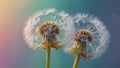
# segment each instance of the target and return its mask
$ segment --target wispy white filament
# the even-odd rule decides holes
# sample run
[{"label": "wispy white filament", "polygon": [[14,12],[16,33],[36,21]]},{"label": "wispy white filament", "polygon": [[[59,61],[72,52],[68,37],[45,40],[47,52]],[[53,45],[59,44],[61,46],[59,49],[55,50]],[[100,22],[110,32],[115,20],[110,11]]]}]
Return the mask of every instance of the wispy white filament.
[{"label": "wispy white filament", "polygon": [[29,18],[25,25],[24,32],[24,38],[28,46],[34,49],[37,48],[35,47],[41,45],[42,41],[42,36],[39,34],[38,29],[41,24],[45,22],[52,22],[57,23],[60,30],[60,34],[58,35],[57,36],[57,40],[61,42],[63,42],[63,39],[65,35],[65,32],[69,32],[70,34],[69,29],[70,26],[71,28],[71,25],[67,23],[71,23],[69,22],[71,18],[68,16],[70,15],[64,12],[59,12],[54,9],[54,8],[52,9],[41,10],[39,11]]},{"label": "wispy white filament", "polygon": [[108,31],[105,26],[104,26],[102,21],[100,21],[97,17],[91,16],[90,16],[87,14],[81,14],[79,13],[71,19],[74,21],[72,23],[73,27],[70,27],[70,29],[72,33],[68,33],[68,32],[65,34],[66,36],[64,40],[65,42],[65,51],[66,51],[72,46],[73,42],[74,33],[78,30],[83,29],[90,30],[88,31],[92,32],[93,36],[93,41],[90,43],[88,45],[86,51],[87,49],[87,54],[90,55],[92,55],[94,59],[95,58],[101,56],[105,51],[108,46],[109,40],[109,35]]}]

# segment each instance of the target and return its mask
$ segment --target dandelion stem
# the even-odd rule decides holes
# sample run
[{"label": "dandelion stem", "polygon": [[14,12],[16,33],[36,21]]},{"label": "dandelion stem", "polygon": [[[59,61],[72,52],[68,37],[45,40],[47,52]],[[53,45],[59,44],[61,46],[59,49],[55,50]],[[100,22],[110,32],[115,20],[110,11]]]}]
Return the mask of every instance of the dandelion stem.
[{"label": "dandelion stem", "polygon": [[80,58],[80,54],[77,54],[73,65],[73,68],[78,68],[78,66]]},{"label": "dandelion stem", "polygon": [[50,68],[50,57],[51,47],[49,45],[47,48],[46,61],[46,68]]}]

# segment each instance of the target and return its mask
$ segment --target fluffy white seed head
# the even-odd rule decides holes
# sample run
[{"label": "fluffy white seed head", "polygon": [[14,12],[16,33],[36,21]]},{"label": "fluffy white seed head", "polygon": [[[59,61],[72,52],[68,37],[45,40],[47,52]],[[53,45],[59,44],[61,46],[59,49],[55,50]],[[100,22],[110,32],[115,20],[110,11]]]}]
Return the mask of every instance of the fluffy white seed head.
[{"label": "fluffy white seed head", "polygon": [[92,42],[90,42],[86,45],[88,45],[86,50],[88,55],[92,55],[94,59],[95,58],[101,56],[106,50],[107,46],[108,48],[109,38],[109,33],[105,26],[104,26],[102,21],[100,21],[97,17],[91,16],[90,16],[87,14],[81,14],[80,13],[76,14],[73,18],[72,16],[72,21],[74,22],[70,23],[74,26],[73,27],[70,27],[70,31],[71,29],[72,33],[68,33],[68,32],[65,34],[66,36],[64,40],[65,42],[65,52],[69,51],[67,50],[72,46],[74,39],[73,41],[74,34],[75,32],[82,29],[90,31],[92,34]]},{"label": "fluffy white seed head", "polygon": [[[57,24],[58,24],[59,32],[60,32],[57,36],[57,40],[63,42],[63,39],[67,31],[68,32],[70,33],[69,28],[70,26],[71,28],[71,24],[68,24],[71,18],[68,16],[70,15],[64,12],[60,12],[56,11],[57,10],[53,8],[51,9],[41,10],[34,14],[32,14],[34,15],[30,17],[26,23],[24,29],[24,40],[26,41],[27,45],[33,49],[36,49],[36,45],[37,46],[41,45],[42,41],[42,39],[41,34],[40,36],[38,29],[39,31],[39,26],[45,22],[53,22]],[[51,31],[51,29],[48,30]]]}]

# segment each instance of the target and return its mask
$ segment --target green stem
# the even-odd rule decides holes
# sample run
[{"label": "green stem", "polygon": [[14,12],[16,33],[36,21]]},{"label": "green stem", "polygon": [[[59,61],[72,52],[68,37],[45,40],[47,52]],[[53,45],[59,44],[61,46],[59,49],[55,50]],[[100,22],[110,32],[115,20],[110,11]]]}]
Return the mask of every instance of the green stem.
[{"label": "green stem", "polygon": [[51,47],[49,45],[47,48],[46,61],[46,68],[50,68],[50,57]]},{"label": "green stem", "polygon": [[80,54],[77,54],[73,65],[73,68],[78,68],[78,66],[80,58]]}]

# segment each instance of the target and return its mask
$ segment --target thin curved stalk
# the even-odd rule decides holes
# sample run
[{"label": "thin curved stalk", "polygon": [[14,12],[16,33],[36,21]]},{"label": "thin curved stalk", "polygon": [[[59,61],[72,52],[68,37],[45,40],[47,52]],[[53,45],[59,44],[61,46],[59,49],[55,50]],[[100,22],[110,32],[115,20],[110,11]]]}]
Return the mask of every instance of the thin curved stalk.
[{"label": "thin curved stalk", "polygon": [[46,68],[50,68],[50,59],[51,47],[49,45],[47,48],[46,61]]},{"label": "thin curved stalk", "polygon": [[78,66],[80,58],[80,54],[77,54],[73,65],[73,68],[78,68]]}]

